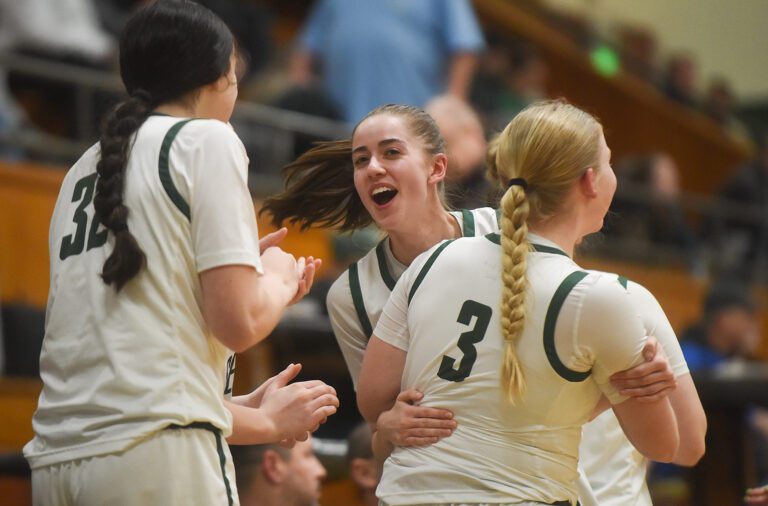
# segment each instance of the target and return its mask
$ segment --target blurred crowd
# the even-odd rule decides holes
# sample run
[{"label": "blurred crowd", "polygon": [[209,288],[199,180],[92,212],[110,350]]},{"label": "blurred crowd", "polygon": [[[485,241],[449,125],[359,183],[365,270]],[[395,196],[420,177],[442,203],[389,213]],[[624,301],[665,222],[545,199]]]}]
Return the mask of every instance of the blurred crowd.
[{"label": "blurred crowd", "polygon": [[[548,64],[534,43],[482,29],[469,2],[409,2],[364,0],[352,3],[330,0],[317,0],[309,9],[295,2],[199,0],[230,24],[237,37],[245,65],[240,84],[241,99],[350,124],[381,103],[405,103],[426,107],[439,123],[448,142],[451,164],[447,187],[450,204],[461,209],[494,203],[494,191],[484,178],[484,143],[529,103],[548,97]],[[614,54],[620,68],[650,85],[673,102],[707,115],[726,135],[746,145],[756,146],[757,155],[742,167],[734,167],[731,178],[717,194],[723,204],[692,209],[680,189],[680,173],[674,159],[667,153],[639,152],[613,162],[621,183],[604,239],[594,242],[592,252],[631,257],[636,260],[679,261],[697,275],[738,275],[743,278],[766,277],[768,182],[768,151],[765,134],[754,142],[736,112],[736,102],[726,79],[713,79],[703,97],[694,54],[672,54],[663,62],[653,31],[635,26],[616,26],[611,37],[599,34],[589,20],[551,9],[538,0],[525,0],[519,5],[546,21],[589,55],[601,50]],[[115,72],[118,67],[116,39],[128,15],[147,0],[0,0],[0,52],[34,56],[52,63],[73,64],[82,69]],[[6,72],[0,65],[0,156],[9,159],[45,158],[45,153],[26,152],[9,138],[24,127],[71,139],[85,133],[75,119],[84,99],[72,85],[18,72]],[[241,130],[254,165],[265,172],[259,131],[243,125]],[[96,93],[86,97],[93,126],[117,97]],[[303,20],[288,37],[280,32],[276,19],[287,14]],[[290,155],[298,155],[320,138],[297,134]]]}]

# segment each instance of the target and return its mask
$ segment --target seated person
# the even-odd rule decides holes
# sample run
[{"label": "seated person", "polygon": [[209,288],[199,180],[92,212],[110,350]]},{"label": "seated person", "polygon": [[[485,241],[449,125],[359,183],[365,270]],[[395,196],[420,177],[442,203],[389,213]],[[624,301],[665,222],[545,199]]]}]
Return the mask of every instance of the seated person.
[{"label": "seated person", "polygon": [[230,447],[236,471],[237,488],[241,506],[316,506],[319,502],[322,481],[326,478],[326,469],[313,453],[311,436],[305,441],[297,442],[291,450],[277,444],[253,445],[234,445]]}]

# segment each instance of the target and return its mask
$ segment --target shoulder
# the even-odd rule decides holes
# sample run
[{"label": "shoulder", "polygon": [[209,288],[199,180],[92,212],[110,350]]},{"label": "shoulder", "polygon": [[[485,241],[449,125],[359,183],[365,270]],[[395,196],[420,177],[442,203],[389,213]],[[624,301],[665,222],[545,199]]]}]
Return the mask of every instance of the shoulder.
[{"label": "shoulder", "polygon": [[232,144],[240,146],[242,143],[239,137],[230,124],[214,119],[193,119],[184,124],[179,133],[179,137],[191,138],[198,142],[206,144],[218,144],[223,143],[227,145]]},{"label": "shoulder", "polygon": [[[584,291],[584,303],[597,307],[603,307],[608,310],[626,306],[629,300],[629,296],[626,284],[627,280],[615,273],[589,270],[590,271],[583,271],[586,275],[579,283],[582,287]],[[640,287],[640,285],[634,284],[634,286]]]},{"label": "shoulder", "polygon": [[341,274],[332,284],[327,294],[326,303],[329,311],[343,302],[351,300],[349,274],[349,269]]}]

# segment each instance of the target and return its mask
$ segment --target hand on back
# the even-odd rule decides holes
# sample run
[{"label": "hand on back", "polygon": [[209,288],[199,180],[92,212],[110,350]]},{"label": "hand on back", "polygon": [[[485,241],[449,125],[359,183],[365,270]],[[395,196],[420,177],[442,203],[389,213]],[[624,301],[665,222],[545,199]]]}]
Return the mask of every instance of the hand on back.
[{"label": "hand on back", "polygon": [[382,413],[377,420],[376,429],[382,438],[397,446],[425,446],[433,444],[452,434],[457,425],[450,411],[443,409],[418,406],[417,404],[423,397],[422,393],[413,389],[408,389],[400,393],[394,406],[389,410]]}]

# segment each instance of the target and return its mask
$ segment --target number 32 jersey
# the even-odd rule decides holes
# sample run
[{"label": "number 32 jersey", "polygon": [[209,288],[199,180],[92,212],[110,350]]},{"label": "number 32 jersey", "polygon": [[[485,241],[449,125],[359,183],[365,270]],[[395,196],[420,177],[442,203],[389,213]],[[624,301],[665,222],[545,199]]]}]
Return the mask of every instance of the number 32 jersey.
[{"label": "number 32 jersey", "polygon": [[536,249],[528,254],[527,266],[526,317],[524,330],[516,346],[527,384],[525,396],[514,405],[507,401],[500,382],[504,345],[499,317],[501,300],[501,248],[498,233],[444,242],[417,258],[397,283],[374,331],[375,336],[407,352],[401,388],[416,388],[425,394],[422,405],[450,409],[459,424],[453,435],[425,448],[397,447],[386,462],[377,495],[389,505],[452,502],[491,503],[576,501],[577,456],[581,429],[603,393],[613,404],[624,400],[609,383],[610,375],[640,362],[645,332],[617,275],[584,271],[553,243],[531,234],[529,239]]},{"label": "number 32 jersey", "polygon": [[261,272],[255,215],[247,184],[247,156],[240,140],[228,124],[213,120],[187,121],[160,115],[149,117],[136,134],[124,177],[124,203],[129,208],[128,228],[146,255],[146,266],[118,292],[99,277],[105,261],[114,248],[114,237],[96,220],[93,203],[99,147],[90,148],[66,175],[56,204],[49,233],[50,283],[45,335],[41,356],[41,376],[44,383],[33,425],[36,436],[24,449],[33,468],[69,460],[120,451],[170,424],[184,425],[197,421],[210,422],[226,435],[231,431],[231,416],[221,401],[227,385],[227,357],[232,354],[208,331],[201,312],[202,296],[198,273],[211,268],[230,264],[249,265]]}]

